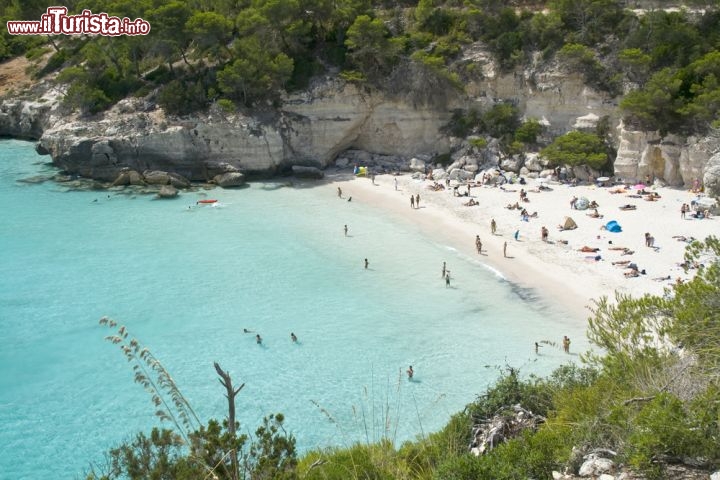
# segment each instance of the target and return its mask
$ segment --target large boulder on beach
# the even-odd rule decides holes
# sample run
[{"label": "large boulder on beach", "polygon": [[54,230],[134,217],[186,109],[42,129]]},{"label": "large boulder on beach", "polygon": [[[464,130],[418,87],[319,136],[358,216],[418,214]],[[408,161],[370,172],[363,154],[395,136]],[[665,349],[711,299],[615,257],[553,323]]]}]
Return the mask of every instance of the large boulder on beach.
[{"label": "large boulder on beach", "polygon": [[155,170],[151,171],[147,171],[143,172],[143,176],[146,183],[152,185],[166,185],[170,182],[170,178],[167,172]]},{"label": "large boulder on beach", "polygon": [[432,175],[435,180],[444,180],[448,175],[445,169],[441,168],[437,168],[432,170]]},{"label": "large boulder on beach", "polygon": [[474,177],[473,173],[460,168],[455,168],[449,171],[449,176],[450,180],[461,181],[465,181]]},{"label": "large boulder on beach", "polygon": [[223,188],[239,187],[245,184],[245,177],[243,173],[237,172],[228,172],[223,174],[217,175],[213,178],[214,183]]},{"label": "large boulder on beach", "polygon": [[513,156],[504,159],[500,162],[500,166],[502,170],[518,173],[522,165],[522,160],[517,156]]},{"label": "large boulder on beach", "polygon": [[425,172],[426,165],[425,161],[415,157],[413,157],[410,161],[410,169],[411,171],[420,172]]},{"label": "large boulder on beach", "polygon": [[189,188],[191,184],[189,180],[183,176],[174,172],[170,172],[168,175],[170,185],[176,188]]},{"label": "large boulder on beach", "polygon": [[720,153],[715,153],[709,160],[704,171],[703,179],[703,183],[706,193],[711,196],[716,198],[720,198]]},{"label": "large boulder on beach", "polygon": [[544,160],[541,160],[537,153],[527,153],[524,165],[529,171],[538,172],[542,171],[544,167],[548,162]]},{"label": "large boulder on beach", "polygon": [[173,198],[177,197],[178,193],[177,189],[171,185],[162,185],[158,193],[157,194],[158,198],[166,199],[169,198]]},{"label": "large boulder on beach", "polygon": [[140,173],[134,170],[122,170],[112,184],[112,186],[123,186],[130,185],[141,186],[145,184],[143,177]]},{"label": "large boulder on beach", "polygon": [[298,178],[321,179],[324,177],[324,172],[316,167],[310,167],[306,166],[292,165],[292,171],[293,175]]}]

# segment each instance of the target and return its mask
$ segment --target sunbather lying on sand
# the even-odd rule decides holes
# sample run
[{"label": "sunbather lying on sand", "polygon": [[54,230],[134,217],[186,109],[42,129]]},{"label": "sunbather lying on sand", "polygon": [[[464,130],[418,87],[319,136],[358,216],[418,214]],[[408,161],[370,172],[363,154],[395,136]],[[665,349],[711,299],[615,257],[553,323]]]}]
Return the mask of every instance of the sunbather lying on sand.
[{"label": "sunbather lying on sand", "polygon": [[599,214],[599,213],[596,207],[592,213],[589,213],[586,215],[592,218],[603,218],[603,215]]},{"label": "sunbather lying on sand", "polygon": [[624,260],[622,261],[614,261],[613,260],[612,265],[619,266],[625,266],[629,264],[630,262],[630,260]]},{"label": "sunbather lying on sand", "polygon": [[596,247],[583,246],[583,247],[578,250],[578,251],[585,252],[597,252],[601,249]]},{"label": "sunbather lying on sand", "polygon": [[669,275],[668,275],[664,277],[658,277],[652,279],[655,281],[662,281],[671,280],[671,276]]},{"label": "sunbather lying on sand", "polygon": [[470,200],[462,205],[467,206],[475,206],[479,205],[479,203],[473,199],[470,199]]},{"label": "sunbather lying on sand", "polygon": [[675,236],[671,237],[678,240],[678,241],[690,243],[696,240],[695,239],[695,238],[691,236],[692,237],[680,236]]},{"label": "sunbather lying on sand", "polygon": [[630,204],[626,204],[619,207],[622,210],[635,210],[637,207],[634,205]]},{"label": "sunbather lying on sand", "polygon": [[624,188],[620,187],[619,187],[611,190],[609,190],[609,193],[613,194],[624,193],[627,191]]}]

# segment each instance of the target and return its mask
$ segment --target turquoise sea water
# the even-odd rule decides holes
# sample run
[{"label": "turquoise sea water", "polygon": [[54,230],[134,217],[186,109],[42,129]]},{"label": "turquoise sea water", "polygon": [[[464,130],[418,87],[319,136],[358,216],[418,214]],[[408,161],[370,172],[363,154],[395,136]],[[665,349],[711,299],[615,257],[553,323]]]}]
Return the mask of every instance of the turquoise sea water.
[{"label": "turquoise sea water", "polygon": [[[538,300],[531,292],[516,289],[480,263],[426,237],[412,223],[378,214],[355,197],[351,203],[337,200],[334,191],[306,184],[256,183],[243,190],[214,190],[206,194],[221,201],[219,206],[187,209],[203,196],[192,192],[168,202],[104,192],[67,192],[57,183],[27,184],[17,180],[53,171],[27,142],[0,140],[0,362],[0,478],[80,478],[92,461],[102,463],[104,451],[137,432],[158,425],[148,394],[133,381],[132,370],[117,347],[102,339],[110,332],[97,324],[105,314],[123,324],[163,362],[202,419],[224,417],[226,402],[212,365],[216,360],[245,386],[237,398],[238,419],[250,433],[267,413],[282,412],[301,449],[388,438],[398,442],[435,430],[491,383],[504,364],[519,368],[523,374],[544,373],[571,359],[558,348],[545,346],[537,356],[532,343],[542,339],[558,342],[569,334],[576,352],[584,348],[584,322]],[[455,277],[448,289],[439,275],[444,260]],[[259,331],[265,342],[260,347],[243,328]],[[403,373],[412,363],[416,381],[408,382]],[[291,330],[300,338],[297,345],[289,340]],[[343,236],[343,224],[349,224],[350,237]],[[362,268],[366,256],[371,268]]]}]

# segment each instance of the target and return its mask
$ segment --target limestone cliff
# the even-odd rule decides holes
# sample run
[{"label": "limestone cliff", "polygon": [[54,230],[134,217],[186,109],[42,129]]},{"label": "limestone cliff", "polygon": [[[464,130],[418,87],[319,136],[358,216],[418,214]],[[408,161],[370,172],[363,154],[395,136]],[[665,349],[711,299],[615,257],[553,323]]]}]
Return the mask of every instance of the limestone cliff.
[{"label": "limestone cliff", "polygon": [[[466,52],[464,60],[478,64],[478,75],[466,85],[468,97],[458,97],[443,107],[425,105],[363,89],[337,79],[326,78],[304,92],[287,96],[279,110],[249,116],[238,113],[228,114],[215,106],[203,114],[188,118],[171,118],[146,99],[125,99],[97,118],[83,119],[70,115],[59,106],[62,92],[47,85],[33,100],[5,100],[0,105],[0,135],[39,139],[38,151],[50,154],[55,164],[66,171],[110,182],[123,170],[176,172],[194,181],[206,181],[226,172],[241,171],[251,175],[273,175],[299,165],[326,168],[345,150],[359,150],[409,161],[412,157],[427,158],[454,151],[458,143],[443,132],[454,108],[487,108],[500,101],[512,101],[527,118],[535,118],[545,125],[550,137],[575,129],[592,129],[603,116],[618,126],[616,137],[618,152],[614,170],[619,177],[633,181],[649,175],[676,186],[686,185],[703,178],[708,160],[720,150],[720,141],[712,137],[702,138],[659,137],[656,133],[628,131],[620,123],[616,100],[584,85],[580,77],[563,71],[560,65],[535,66],[515,73],[501,74],[482,47],[476,46]],[[498,152],[490,152],[487,157],[496,157]]]},{"label": "limestone cliff", "polygon": [[708,162],[713,155],[720,151],[720,140],[715,136],[709,136],[701,138],[693,137],[681,137],[674,135],[662,137],[656,132],[648,132],[627,130],[622,123],[618,127],[618,136],[619,140],[617,157],[614,164],[615,176],[632,181],[643,179],[648,176],[654,179],[659,179],[671,186],[690,186],[697,179],[702,181]]},{"label": "limestone cliff", "polygon": [[380,154],[409,158],[415,155],[432,156],[449,151],[449,141],[440,131],[452,115],[449,109],[441,111],[428,107],[411,105],[399,99],[391,99],[379,93],[364,92],[352,85],[332,79],[302,93],[288,97],[280,110],[262,120],[240,114],[225,114],[218,107],[192,118],[169,118],[160,110],[140,99],[125,99],[97,118],[82,119],[64,114],[59,106],[60,92],[41,101],[5,101],[0,108],[0,135],[39,139],[38,151],[50,154],[55,164],[66,171],[101,180],[113,181],[122,170],[151,171],[156,170],[176,172],[192,180],[203,181],[228,171],[238,170],[257,175],[272,175],[297,164],[323,168],[329,165],[341,151],[352,148]]}]

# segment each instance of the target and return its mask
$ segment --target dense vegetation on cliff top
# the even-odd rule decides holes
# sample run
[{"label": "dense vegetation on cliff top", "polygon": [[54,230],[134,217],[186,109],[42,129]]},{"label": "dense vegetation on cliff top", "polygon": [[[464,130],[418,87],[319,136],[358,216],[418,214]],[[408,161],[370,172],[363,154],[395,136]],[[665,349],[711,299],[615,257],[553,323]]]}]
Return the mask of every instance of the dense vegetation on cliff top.
[{"label": "dense vegetation on cliff top", "polygon": [[[509,368],[496,384],[452,418],[444,429],[395,447],[389,425],[386,441],[337,449],[324,449],[297,456],[294,437],[283,429],[283,415],[267,416],[252,436],[238,434],[237,423],[212,421],[203,426],[168,374],[150,352],[130,336],[125,328],[105,318],[100,322],[116,331],[108,339],[119,346],[132,365],[138,382],[150,392],[159,416],[172,422],[174,430],[154,430],[149,437],[140,433],[135,439],[110,451],[108,464],[88,474],[88,480],[165,478],[182,479],[210,478],[231,479],[385,479],[452,480],[550,478],[551,471],[577,470],[585,453],[600,448],[616,451],[615,461],[645,474],[647,478],[665,478],[666,463],[684,461],[710,469],[720,468],[720,239],[712,237],[688,246],[685,261],[699,270],[692,281],[675,285],[662,296],[647,296],[637,299],[619,296],[616,303],[598,299],[589,322],[589,338],[596,351],[583,355],[584,367],[570,365],[559,368],[550,377],[522,379],[516,370]],[[515,403],[547,418],[543,425],[523,432],[480,457],[468,453],[472,425],[494,415],[508,415]],[[229,375],[215,365],[230,398],[228,418],[234,419],[234,400],[241,388],[233,388]],[[242,394],[236,399],[242,409]]]},{"label": "dense vegetation on cliff top", "polygon": [[623,2],[612,0],[558,0],[536,2],[488,0],[334,0],[70,0],[65,3],[71,14],[86,8],[132,19],[143,18],[152,24],[150,37],[8,36],[4,21],[22,19],[39,20],[48,3],[38,0],[6,0],[1,7],[0,60],[23,53],[33,59],[50,52],[49,61],[35,73],[39,77],[59,71],[58,81],[67,84],[66,104],[87,113],[100,112],[123,97],[157,92],[156,101],[172,114],[185,114],[206,108],[214,102],[227,109],[278,102],[283,92],[305,88],[313,75],[337,71],[345,79],[392,92],[402,92],[421,102],[443,101],[443,93],[450,89],[462,90],[464,82],[481,77],[478,64],[463,58],[463,50],[474,44],[490,50],[501,69],[511,71],[538,61],[558,59],[564,67],[582,74],[588,84],[614,95],[626,93],[621,104],[626,122],[641,129],[681,133],[703,133],[715,122],[720,108],[720,13],[715,2],[692,2],[704,6],[700,13],[662,11],[663,2],[654,2],[657,8],[636,16]]}]

